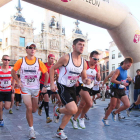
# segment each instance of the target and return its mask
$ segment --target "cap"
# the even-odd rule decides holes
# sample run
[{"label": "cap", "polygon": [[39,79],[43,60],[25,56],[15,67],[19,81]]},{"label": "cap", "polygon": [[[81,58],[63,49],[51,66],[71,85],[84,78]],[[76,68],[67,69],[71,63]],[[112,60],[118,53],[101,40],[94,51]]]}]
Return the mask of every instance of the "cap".
[{"label": "cap", "polygon": [[26,47],[28,47],[32,45],[35,45],[36,47],[35,43],[31,42],[30,42],[28,43],[27,43]]},{"label": "cap", "polygon": [[55,55],[51,54],[50,55],[49,53],[48,58],[53,57],[55,57]]}]

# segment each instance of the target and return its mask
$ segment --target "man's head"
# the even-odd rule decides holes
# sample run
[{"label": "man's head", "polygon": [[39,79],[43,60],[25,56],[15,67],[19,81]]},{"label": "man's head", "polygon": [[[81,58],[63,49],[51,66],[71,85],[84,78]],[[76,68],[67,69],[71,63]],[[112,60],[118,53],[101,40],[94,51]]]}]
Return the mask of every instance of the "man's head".
[{"label": "man's head", "polygon": [[96,64],[98,63],[99,59],[99,53],[97,51],[93,51],[90,53],[90,57],[89,57],[91,64],[95,65]]},{"label": "man's head", "polygon": [[129,57],[130,58],[125,58],[124,62],[123,60],[123,66],[122,64],[123,69],[127,70],[132,66],[133,60],[133,59]]},{"label": "man's head", "polygon": [[123,60],[120,64],[120,66],[122,66],[124,61]]},{"label": "man's head", "polygon": [[85,40],[81,39],[82,38],[78,38],[74,40],[73,43],[73,51],[77,52],[78,54],[82,54],[84,50],[85,44]]},{"label": "man's head", "polygon": [[51,54],[49,54],[48,57],[48,62],[50,65],[54,64],[55,59],[55,55]]},{"label": "man's head", "polygon": [[8,55],[3,55],[2,58],[3,66],[9,66],[10,58]]},{"label": "man's head", "polygon": [[137,69],[136,73],[138,74],[136,75],[140,75],[140,69]]},{"label": "man's head", "polygon": [[30,56],[34,56],[36,51],[36,46],[33,42],[29,42],[28,44],[27,42],[26,49],[26,53]]}]

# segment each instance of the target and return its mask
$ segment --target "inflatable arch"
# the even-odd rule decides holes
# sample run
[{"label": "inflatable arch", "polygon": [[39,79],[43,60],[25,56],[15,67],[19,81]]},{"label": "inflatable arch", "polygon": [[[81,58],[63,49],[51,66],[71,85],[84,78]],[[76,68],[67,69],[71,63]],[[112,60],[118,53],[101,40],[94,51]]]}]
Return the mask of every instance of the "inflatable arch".
[{"label": "inflatable arch", "polygon": [[[136,73],[136,68],[137,70],[140,66],[140,28],[137,23],[130,11],[126,6],[122,4],[117,0],[22,0],[28,2],[41,7],[54,11],[59,13],[88,23],[91,24],[107,29],[117,46],[125,57],[129,56],[133,58],[134,62],[133,66],[131,68],[130,76],[133,77]],[[5,3],[9,1],[10,0],[1,0],[0,5],[0,6]]]}]

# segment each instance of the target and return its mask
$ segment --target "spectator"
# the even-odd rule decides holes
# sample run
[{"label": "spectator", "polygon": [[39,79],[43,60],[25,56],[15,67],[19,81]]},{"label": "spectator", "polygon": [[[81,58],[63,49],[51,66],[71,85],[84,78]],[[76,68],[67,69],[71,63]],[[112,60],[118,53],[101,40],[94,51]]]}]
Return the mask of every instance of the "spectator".
[{"label": "spectator", "polygon": [[[140,69],[137,69],[136,73],[138,74],[134,77],[134,82],[133,80],[134,84],[134,101],[136,102],[138,97],[140,93]],[[138,106],[135,106],[135,109],[140,109],[140,105],[136,105]]]}]

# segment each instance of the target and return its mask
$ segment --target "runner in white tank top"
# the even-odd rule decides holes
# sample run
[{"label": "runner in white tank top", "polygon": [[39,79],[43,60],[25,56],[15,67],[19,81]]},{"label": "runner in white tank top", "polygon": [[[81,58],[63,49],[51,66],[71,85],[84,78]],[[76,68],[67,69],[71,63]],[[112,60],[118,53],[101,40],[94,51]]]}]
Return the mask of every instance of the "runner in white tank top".
[{"label": "runner in white tank top", "polygon": [[[63,130],[69,121],[71,116],[77,112],[76,97],[74,85],[77,81],[79,79],[79,75],[81,72],[82,78],[84,83],[89,85],[91,83],[91,79],[87,79],[86,72],[86,63],[81,56],[81,55],[83,52],[85,44],[85,41],[82,39],[75,39],[73,42],[73,52],[64,56],[61,58],[59,60],[55,65],[51,67],[50,72],[51,90],[54,91],[56,90],[56,86],[54,84],[54,71],[59,68],[60,68],[58,84],[58,90],[62,103],[66,106],[63,108],[58,108],[56,105],[54,108],[54,121],[57,122],[58,122],[59,115],[60,113],[65,114],[62,120],[62,122],[58,130],[57,131],[56,136],[62,139],[67,139],[67,137],[63,131]],[[64,120],[66,121],[63,121]]]},{"label": "runner in white tank top", "polygon": [[[43,93],[47,92],[47,91],[48,71],[44,63],[39,60],[34,56],[36,51],[36,45],[32,42],[30,43],[28,43],[26,47],[27,57],[24,58],[19,60],[15,63],[14,67],[11,73],[12,73],[13,78],[15,79],[18,84],[17,85],[21,90],[23,100],[26,106],[26,115],[27,121],[29,125],[29,139],[36,139],[35,134],[33,126],[33,117],[32,112],[35,113],[38,107],[38,100],[40,84],[39,79],[40,75],[40,71],[46,75],[45,78],[44,86],[42,90]],[[20,72],[21,80],[20,82],[16,74],[16,71],[19,70],[20,68]]]},{"label": "runner in white tank top", "polygon": [[[100,78],[100,68],[97,64],[97,63],[99,59],[99,53],[97,51],[93,51],[92,53],[91,51],[90,57],[90,61],[87,61],[87,67],[86,74],[87,72],[87,77],[91,79],[91,84],[89,85],[83,84],[83,87],[82,85],[81,90],[79,94],[80,94],[81,98],[81,99],[80,103],[78,107],[78,112],[74,115],[75,116],[71,118],[71,123],[72,121],[73,128],[78,128],[77,121],[76,121],[78,118],[79,125],[83,130],[85,128],[84,119],[85,115],[88,111],[91,106],[92,106],[93,102],[90,96],[91,92],[92,87],[93,89],[95,77],[99,82]],[[80,118],[77,117],[79,117],[80,114]]]}]

